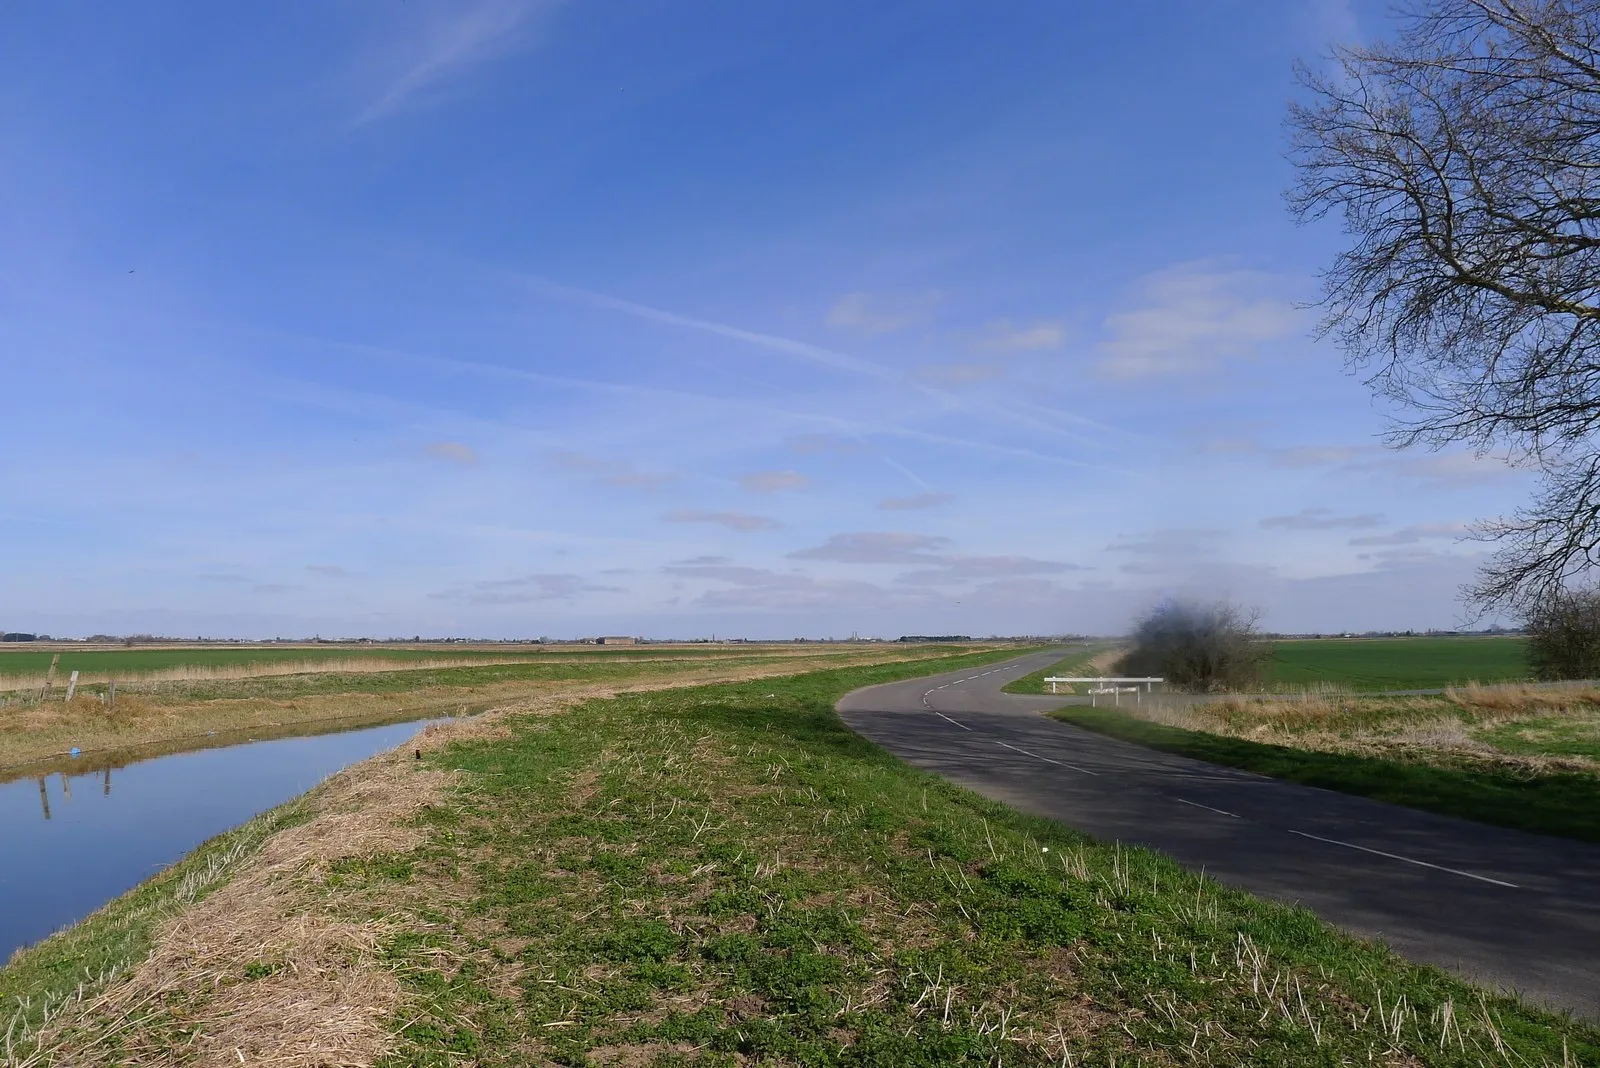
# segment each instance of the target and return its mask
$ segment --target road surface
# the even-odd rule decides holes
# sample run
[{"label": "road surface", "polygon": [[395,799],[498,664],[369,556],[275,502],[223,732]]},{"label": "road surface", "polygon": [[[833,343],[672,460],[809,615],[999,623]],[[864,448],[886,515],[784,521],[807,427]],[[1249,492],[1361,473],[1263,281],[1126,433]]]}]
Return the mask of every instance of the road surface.
[{"label": "road surface", "polygon": [[1515,991],[1532,1002],[1600,1021],[1600,846],[1472,823],[1220,767],[1110,739],[1038,714],[1068,704],[1068,699],[1005,694],[1002,685],[1058,661],[1058,651],[1033,654],[996,666],[866,688],[841,698],[838,708],[848,726],[910,762],[1021,810],[1053,818],[1100,838],[1147,845],[1219,880],[1267,897],[1302,904],[1350,933],[1381,939],[1409,959],[1441,966],[1479,984]]}]

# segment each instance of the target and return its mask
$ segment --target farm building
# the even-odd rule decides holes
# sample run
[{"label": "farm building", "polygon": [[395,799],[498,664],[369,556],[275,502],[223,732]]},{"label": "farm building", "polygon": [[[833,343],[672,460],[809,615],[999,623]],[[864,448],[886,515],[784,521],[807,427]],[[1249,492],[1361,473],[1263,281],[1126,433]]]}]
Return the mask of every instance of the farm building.
[{"label": "farm building", "polygon": [[629,636],[605,636],[597,639],[597,644],[606,645],[632,645],[636,644],[636,638]]}]

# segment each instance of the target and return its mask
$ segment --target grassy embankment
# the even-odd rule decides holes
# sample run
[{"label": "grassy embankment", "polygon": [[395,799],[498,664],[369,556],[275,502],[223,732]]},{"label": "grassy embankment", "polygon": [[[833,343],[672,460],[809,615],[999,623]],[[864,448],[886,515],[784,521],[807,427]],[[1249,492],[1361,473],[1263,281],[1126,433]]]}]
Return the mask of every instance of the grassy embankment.
[{"label": "grassy embankment", "polygon": [[[507,1064],[1253,1064],[1566,1065],[1600,1060],[1600,1032],[1473,989],[1330,930],[1309,913],[1225,889],[1148,852],[1097,845],[1058,825],[1019,814],[902,764],[843,728],[831,706],[849,688],[924,673],[926,664],[847,668],[779,680],[633,695],[498,720],[498,737],[435,738],[425,762],[380,757],[316,793],[261,852],[275,867],[237,860],[237,877],[156,937],[150,962],[128,956],[122,977],[61,1010],[42,1035],[51,1056],[76,1063],[164,1056],[173,1047],[199,1058],[301,1064],[377,1058],[382,1065]],[[0,1000],[71,990],[80,955],[89,954],[119,913],[114,906],[67,938],[49,941],[0,972]],[[387,811],[399,840],[347,821]],[[311,845],[355,840],[388,845],[334,854]],[[421,798],[410,809],[384,808],[393,796]],[[995,655],[965,657],[950,666],[994,662]]]},{"label": "grassy embankment", "polygon": [[[616,686],[648,675],[656,685],[794,672],[837,663],[868,663],[919,656],[951,656],[963,650],[948,646],[843,645],[823,647],[746,646],[721,649],[718,656],[691,649],[678,654],[664,652],[548,654],[513,663],[489,660],[468,666],[436,667],[423,660],[388,665],[389,670],[354,673],[313,669],[298,674],[121,683],[113,706],[89,691],[67,703],[62,696],[0,706],[0,777],[56,769],[38,764],[60,759],[74,746],[84,754],[72,767],[92,770],[95,760],[132,749],[148,752],[201,745],[215,741],[340,729],[475,710],[531,693],[585,686]],[[151,656],[170,658],[170,650],[150,650]]]},{"label": "grassy embankment", "polygon": [[[1074,676],[1089,673],[1102,673],[1110,670],[1110,662],[1118,652],[1118,647],[1110,643],[1087,643],[1069,650],[1063,658],[1047,667],[1014,680],[1003,687],[1004,692],[1020,694],[1050,694],[1050,686],[1043,681],[1048,677]],[[1066,688],[1060,688],[1063,694],[1071,691]]]},{"label": "grassy embankment", "polygon": [[[1199,703],[1153,703],[1117,709],[1071,707],[1054,713],[1060,719],[1139,744],[1271,776],[1473,820],[1600,842],[1600,691],[1585,687],[1541,688],[1518,684],[1456,685],[1472,678],[1491,683],[1525,676],[1520,639],[1444,638],[1277,643],[1271,676],[1281,685],[1315,683],[1321,690],[1288,700],[1241,698]],[[1447,686],[1443,695],[1396,697],[1344,692],[1370,688],[1420,689]]]}]

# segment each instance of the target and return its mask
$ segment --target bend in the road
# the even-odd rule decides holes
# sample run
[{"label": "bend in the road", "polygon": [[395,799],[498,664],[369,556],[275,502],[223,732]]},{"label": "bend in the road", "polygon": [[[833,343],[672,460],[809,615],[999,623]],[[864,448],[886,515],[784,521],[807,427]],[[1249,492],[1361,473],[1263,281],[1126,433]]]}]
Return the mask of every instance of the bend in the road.
[{"label": "bend in the road", "polygon": [[1600,1020],[1600,910],[1593,905],[1593,888],[1600,884],[1600,846],[1472,823],[1283,781],[1143,748],[1038,715],[1068,703],[1066,698],[1005,694],[1002,685],[1055,662],[1062,653],[1045,651],[977,671],[957,672],[857,690],[839,701],[838,711],[852,728],[910,762],[1028,812],[1048,816],[1096,836],[1154,847],[1197,870],[1262,895],[1305,905],[1354,934],[1380,938],[1412,959],[1445,967],[1481,984],[1511,989],[1537,1002]]}]

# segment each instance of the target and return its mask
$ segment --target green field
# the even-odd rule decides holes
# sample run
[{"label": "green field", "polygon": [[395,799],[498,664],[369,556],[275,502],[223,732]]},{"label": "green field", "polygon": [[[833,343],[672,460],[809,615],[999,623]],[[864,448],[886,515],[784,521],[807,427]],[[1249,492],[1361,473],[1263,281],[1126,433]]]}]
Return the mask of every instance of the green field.
[{"label": "green field", "polygon": [[1529,677],[1523,637],[1428,637],[1368,639],[1318,639],[1273,642],[1273,656],[1268,665],[1264,682],[1267,689],[1313,687],[1322,684],[1354,690],[1397,690],[1439,688],[1471,682],[1489,683],[1521,680]]},{"label": "green field", "polygon": [[[160,646],[113,649],[32,648],[21,644],[15,648],[0,647],[0,676],[45,675],[53,658],[58,656],[57,673],[63,675],[71,671],[140,674],[183,668],[218,669],[252,665],[335,662],[345,660],[394,660],[401,666],[410,661],[523,658],[530,656],[580,658],[687,658],[729,656],[767,648],[759,645],[641,646],[614,647],[513,645],[499,648],[476,645],[388,646],[382,645]],[[784,645],[773,650],[806,647]]]}]

